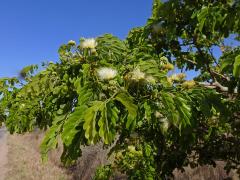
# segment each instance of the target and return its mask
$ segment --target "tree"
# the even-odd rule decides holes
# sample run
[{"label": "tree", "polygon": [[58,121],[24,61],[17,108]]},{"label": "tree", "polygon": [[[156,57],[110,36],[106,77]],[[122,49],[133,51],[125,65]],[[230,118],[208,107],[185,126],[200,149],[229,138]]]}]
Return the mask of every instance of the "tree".
[{"label": "tree", "polygon": [[[164,179],[170,176],[175,168],[183,169],[187,165],[194,167],[205,164],[215,165],[216,160],[226,161],[226,170],[238,169],[240,162],[239,148],[240,144],[240,101],[239,97],[240,77],[240,52],[239,47],[228,47],[224,46],[224,40],[232,36],[239,40],[240,24],[240,2],[232,0],[198,0],[194,1],[188,0],[181,1],[175,0],[170,0],[163,3],[155,0],[153,4],[153,11],[145,26],[131,30],[125,41],[108,34],[92,39],[81,39],[78,46],[75,41],[70,41],[59,48],[60,62],[44,64],[44,70],[35,72],[36,66],[28,66],[21,71],[22,79],[2,79],[0,88],[1,96],[1,121],[5,123],[10,133],[22,133],[31,131],[36,127],[48,130],[41,146],[41,152],[45,160],[49,151],[57,147],[60,137],[64,147],[61,159],[66,165],[72,164],[81,154],[81,147],[102,141],[105,147],[110,147],[111,164],[98,168],[95,179],[108,179],[116,170],[128,175],[130,179]],[[189,70],[196,70],[196,77],[189,81],[184,79]],[[221,58],[216,58],[212,50],[219,46],[222,50]],[[168,75],[173,68],[180,70],[184,73]]]}]

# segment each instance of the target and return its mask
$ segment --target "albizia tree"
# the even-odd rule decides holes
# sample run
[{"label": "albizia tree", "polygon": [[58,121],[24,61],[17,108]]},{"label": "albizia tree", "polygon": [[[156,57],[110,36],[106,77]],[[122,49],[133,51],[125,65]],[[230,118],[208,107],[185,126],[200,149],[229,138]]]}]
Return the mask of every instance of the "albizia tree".
[{"label": "albizia tree", "polygon": [[[239,169],[240,159],[240,100],[239,96],[240,80],[240,47],[227,46],[223,43],[233,37],[238,41],[240,29],[240,2],[236,0],[170,0],[163,3],[154,0],[152,16],[144,27],[134,28],[125,40],[121,40],[109,34],[92,39],[81,39],[79,44],[71,40],[59,48],[59,62],[44,64],[44,70],[36,71],[37,66],[28,66],[22,70],[21,75],[24,79],[18,78],[9,78],[1,79],[0,85],[1,101],[0,118],[5,124],[10,133],[22,133],[31,131],[36,127],[47,130],[46,134],[40,149],[45,160],[49,151],[57,147],[60,138],[64,148],[61,159],[66,165],[72,164],[81,154],[81,147],[103,142],[104,147],[111,147],[109,154],[111,163],[98,169],[95,179],[109,179],[116,170],[128,175],[129,179],[164,179],[170,176],[175,168],[181,169],[188,164],[192,167],[205,164],[210,164],[214,165],[216,160],[222,160],[226,162],[226,170]],[[191,70],[196,70],[195,77],[190,81],[185,80],[185,75]],[[222,49],[222,54],[220,58],[216,58],[214,49]],[[174,68],[183,73],[168,75]]]}]

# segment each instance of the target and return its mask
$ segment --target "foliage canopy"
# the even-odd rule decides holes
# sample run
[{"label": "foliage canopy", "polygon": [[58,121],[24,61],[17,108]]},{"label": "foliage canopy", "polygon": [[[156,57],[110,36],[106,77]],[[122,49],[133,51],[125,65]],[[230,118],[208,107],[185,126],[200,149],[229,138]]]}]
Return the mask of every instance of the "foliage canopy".
[{"label": "foliage canopy", "polygon": [[[21,78],[0,78],[0,120],[5,123],[10,133],[22,133],[34,130],[36,127],[48,130],[41,146],[43,159],[47,158],[48,152],[57,147],[60,137],[64,147],[61,159],[66,165],[71,165],[81,154],[81,147],[102,141],[105,147],[111,147],[109,155],[115,160],[110,164],[99,168],[96,174],[96,179],[108,179],[114,171],[119,171],[128,175],[129,179],[164,179],[170,176],[175,168],[183,169],[187,165],[194,167],[205,164],[215,164],[216,159],[227,161],[226,170],[239,169],[240,159],[240,100],[239,96],[240,80],[240,48],[224,45],[225,40],[234,37],[238,42],[240,29],[240,2],[236,0],[182,0],[170,0],[163,3],[155,0],[153,4],[152,16],[148,20],[145,26],[132,29],[125,40],[121,40],[111,34],[106,34],[95,39],[81,39],[79,44],[71,40],[59,48],[59,62],[55,63],[50,62],[43,64],[44,70],[36,71],[37,66],[33,65],[24,68],[21,72]],[[185,75],[191,70],[195,70],[196,77],[189,81],[185,80]],[[213,52],[217,48],[222,50],[220,58],[216,58]],[[173,68],[185,73],[169,75]]]}]

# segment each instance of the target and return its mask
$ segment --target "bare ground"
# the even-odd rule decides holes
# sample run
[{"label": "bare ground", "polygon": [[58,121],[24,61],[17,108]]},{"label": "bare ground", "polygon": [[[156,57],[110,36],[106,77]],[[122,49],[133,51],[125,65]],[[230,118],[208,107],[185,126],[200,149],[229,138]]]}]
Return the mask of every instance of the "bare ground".
[{"label": "bare ground", "polygon": [[23,135],[12,135],[8,136],[8,150],[9,148],[7,159],[8,157],[8,163],[7,165],[8,171],[5,178],[7,180],[62,180],[66,180],[71,179],[72,175],[68,173],[67,169],[61,167],[60,163],[55,162],[50,160],[46,163],[42,163],[39,150],[39,146],[41,139],[41,135],[35,134],[36,135],[28,134]]},{"label": "bare ground", "polygon": [[4,180],[5,178],[6,172],[7,174],[7,169],[6,165],[8,161],[7,158],[8,151],[7,140],[7,134],[5,128],[1,128],[0,131],[0,180]]},{"label": "bare ground", "polygon": [[[5,132],[2,134],[0,129],[0,180],[4,180],[4,173],[6,180],[53,180],[91,180],[94,174],[95,170],[98,165],[106,163],[106,157],[107,151],[102,149],[101,143],[95,146],[84,148],[83,149],[82,157],[78,161],[77,165],[70,168],[64,168],[59,161],[62,148],[60,148],[50,154],[48,163],[43,164],[41,161],[39,149],[39,145],[44,133],[38,132],[22,135],[15,135],[7,136]],[[193,169],[186,167],[184,173],[177,171],[174,172],[175,180],[222,180],[226,179],[239,180],[238,176],[234,173],[227,175],[223,168],[224,164],[223,162],[219,162],[216,168],[209,166],[204,166]],[[127,179],[126,176],[118,176],[112,179],[120,179],[124,180]]]}]

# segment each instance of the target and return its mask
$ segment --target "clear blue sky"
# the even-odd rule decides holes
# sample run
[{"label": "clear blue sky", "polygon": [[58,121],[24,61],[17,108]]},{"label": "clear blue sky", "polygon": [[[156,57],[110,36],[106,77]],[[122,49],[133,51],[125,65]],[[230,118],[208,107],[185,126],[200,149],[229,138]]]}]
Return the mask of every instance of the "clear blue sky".
[{"label": "clear blue sky", "polygon": [[78,41],[80,37],[94,37],[106,33],[111,33],[121,38],[125,38],[131,28],[144,25],[147,19],[151,14],[151,10],[152,0],[0,0],[0,77],[7,76],[16,76],[23,66],[34,64],[39,64],[43,61],[48,60],[52,60],[56,61],[58,58],[57,52],[58,48],[61,44],[66,43],[70,40]]}]

